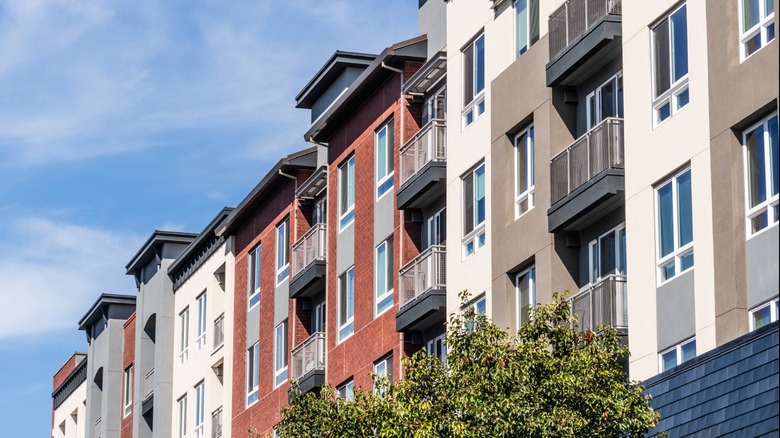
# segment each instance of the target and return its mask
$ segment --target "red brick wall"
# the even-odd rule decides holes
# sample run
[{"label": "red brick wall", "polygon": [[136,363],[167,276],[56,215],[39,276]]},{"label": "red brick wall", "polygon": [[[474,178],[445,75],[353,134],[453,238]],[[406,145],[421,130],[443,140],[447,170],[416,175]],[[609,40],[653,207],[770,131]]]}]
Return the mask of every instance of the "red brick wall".
[{"label": "red brick wall", "polygon": [[61,367],[55,374],[53,377],[53,391],[57,389],[65,380],[69,375],[75,369],[77,362],[76,363],[77,356],[84,353],[74,353]]},{"label": "red brick wall", "polygon": [[[123,326],[123,370],[134,364],[135,350],[135,341],[136,315],[134,312],[126,321]],[[120,428],[120,438],[132,438],[132,426],[134,413],[132,412],[121,419]],[[133,380],[135,384],[139,377],[134,366],[133,371]],[[124,372],[122,378],[122,406],[124,403]],[[138,395],[134,393],[133,398],[135,403]],[[123,409],[121,415],[125,415]]]}]

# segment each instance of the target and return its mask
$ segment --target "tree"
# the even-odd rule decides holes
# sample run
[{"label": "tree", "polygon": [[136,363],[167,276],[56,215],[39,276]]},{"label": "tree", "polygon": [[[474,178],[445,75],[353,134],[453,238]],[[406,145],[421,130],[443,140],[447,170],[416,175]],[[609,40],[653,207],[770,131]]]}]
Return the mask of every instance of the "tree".
[{"label": "tree", "polygon": [[649,406],[649,400],[638,383],[629,381],[618,359],[628,357],[628,349],[620,344],[616,330],[604,325],[595,332],[577,330],[568,301],[556,294],[552,303],[535,307],[531,321],[514,334],[493,324],[484,316],[468,311],[450,318],[447,335],[447,358],[444,364],[419,352],[404,361],[404,379],[391,384],[375,377],[375,383],[383,389],[377,392],[356,390],[354,402],[338,399],[332,386],[325,386],[319,395],[309,393],[297,399],[284,408],[276,431],[283,437],[521,437],[643,436],[661,417]]}]

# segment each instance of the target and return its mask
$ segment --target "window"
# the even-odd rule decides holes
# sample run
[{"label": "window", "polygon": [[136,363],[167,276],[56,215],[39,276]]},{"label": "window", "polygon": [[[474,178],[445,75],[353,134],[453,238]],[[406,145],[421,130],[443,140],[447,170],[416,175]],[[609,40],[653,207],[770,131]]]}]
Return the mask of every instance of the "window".
[{"label": "window", "polygon": [[[481,295],[471,302],[466,305],[463,309],[465,311],[471,310],[475,315],[484,315],[486,312],[486,299],[485,294],[481,294]],[[471,332],[474,328],[474,323],[470,321],[466,323],[465,328],[467,332]]]},{"label": "window", "polygon": [[486,241],[485,225],[486,213],[485,172],[485,164],[483,163],[474,169],[466,174],[462,179],[463,193],[463,233],[464,237],[462,242],[464,258],[469,256],[485,245]]},{"label": "window", "polygon": [[669,349],[659,354],[659,364],[661,372],[668,370],[684,362],[696,357],[696,345],[695,338],[692,338]]},{"label": "window", "polygon": [[778,185],[779,176],[778,159],[778,117],[776,113],[749,129],[743,134],[744,153],[747,221],[747,235],[749,236],[778,222]]},{"label": "window", "polygon": [[740,43],[741,59],[745,59],[757,51],[775,38],[774,11],[774,5],[773,0],[740,0]]},{"label": "window", "polygon": [[312,215],[312,226],[318,224],[323,224],[326,222],[327,204],[326,197],[322,195],[315,197]]},{"label": "window", "polygon": [[436,245],[446,245],[446,206],[436,213],[427,220],[427,248]]},{"label": "window", "polygon": [[312,314],[312,333],[325,332],[325,300],[315,305]]},{"label": "window", "polygon": [[446,120],[446,87],[443,86],[440,88],[427,98],[423,109],[422,120],[422,124],[425,125],[432,120]]},{"label": "window", "polygon": [[277,225],[276,230],[276,284],[278,285],[288,278],[289,274],[289,218],[287,218]]},{"label": "window", "polygon": [[248,271],[250,274],[249,284],[250,288],[250,294],[248,298],[248,309],[251,309],[258,305],[260,300],[261,278],[261,247],[259,244],[250,254],[249,261],[250,265]]},{"label": "window", "polygon": [[659,282],[664,282],[693,267],[694,262],[691,180],[691,173],[690,168],[686,168],[656,188],[656,201],[657,221]]},{"label": "window", "polygon": [[623,99],[623,89],[622,72],[611,78],[606,82],[598,87],[587,96],[587,104],[586,108],[587,124],[589,130],[593,128],[604,120],[610,117],[624,118]]},{"label": "window", "polygon": [[516,275],[515,279],[515,283],[517,298],[517,329],[528,322],[532,314],[532,307],[536,305],[535,267],[532,266]]},{"label": "window", "polygon": [[123,400],[124,412],[123,410],[124,416],[129,415],[132,411],[133,397],[133,365],[124,370]]},{"label": "window", "polygon": [[180,327],[180,347],[179,360],[180,364],[186,362],[188,358],[188,351],[189,329],[189,309],[185,308],[179,315]]},{"label": "window", "polygon": [[446,334],[442,332],[442,334],[427,342],[427,352],[428,356],[433,357],[439,358],[442,363],[446,363]]},{"label": "window", "polygon": [[516,0],[515,5],[516,55],[518,57],[527,51],[529,47],[539,40],[539,0]]},{"label": "window", "polygon": [[186,394],[178,399],[178,438],[186,438],[187,432],[187,398]]},{"label": "window", "polygon": [[516,135],[514,140],[515,146],[515,218],[519,217],[531,209],[535,205],[534,192],[534,127],[530,126]]},{"label": "window", "polygon": [[751,331],[756,330],[777,321],[780,315],[780,300],[776,298],[772,300],[756,307],[750,311],[749,327]]},{"label": "window", "polygon": [[626,275],[627,271],[626,262],[626,236],[625,225],[622,224],[590,242],[588,248],[589,252],[588,256],[589,260],[589,283],[593,285],[609,275]]},{"label": "window", "polygon": [[256,343],[247,350],[247,363],[246,367],[247,383],[247,406],[252,404],[258,400],[259,376],[259,343]]},{"label": "window", "polygon": [[338,323],[339,328],[338,335],[339,343],[354,333],[354,266],[349,268],[346,272],[339,277],[338,314]]},{"label": "window", "polygon": [[689,102],[688,79],[687,11],[685,3],[660,21],[652,30],[652,46],[654,57],[654,120],[656,125],[672,116]]},{"label": "window", "polygon": [[[387,379],[389,383],[393,381],[393,363],[392,354],[385,357],[374,363],[373,368],[373,372],[378,376]],[[374,388],[374,392],[380,395],[383,393],[382,389],[376,386]]]},{"label": "window", "polygon": [[205,393],[204,382],[200,382],[195,388],[196,397],[194,438],[203,438],[205,435],[204,421],[205,423]]},{"label": "window", "polygon": [[340,230],[342,230],[354,220],[355,193],[355,156],[351,155],[344,163],[339,166],[339,210],[340,218],[339,220]]},{"label": "window", "polygon": [[394,125],[392,118],[377,130],[374,135],[376,166],[376,197],[378,199],[392,188],[394,184],[394,133],[393,129]]},{"label": "window", "polygon": [[196,349],[199,350],[206,345],[207,320],[207,296],[205,292],[197,298],[198,312],[197,330],[196,333],[197,336],[196,341]]},{"label": "window", "polygon": [[354,383],[352,379],[351,379],[346,382],[337,388],[338,397],[343,399],[347,401],[354,401]]},{"label": "window", "polygon": [[468,126],[485,111],[485,65],[484,34],[481,34],[466,46],[463,50],[464,74],[464,95],[463,126]]},{"label": "window", "polygon": [[275,331],[274,362],[275,387],[277,387],[287,380],[288,374],[288,343],[287,320],[286,320],[276,326]]},{"label": "window", "polygon": [[375,316],[379,315],[388,309],[393,306],[393,240],[392,237],[383,242],[376,248],[375,255]]}]

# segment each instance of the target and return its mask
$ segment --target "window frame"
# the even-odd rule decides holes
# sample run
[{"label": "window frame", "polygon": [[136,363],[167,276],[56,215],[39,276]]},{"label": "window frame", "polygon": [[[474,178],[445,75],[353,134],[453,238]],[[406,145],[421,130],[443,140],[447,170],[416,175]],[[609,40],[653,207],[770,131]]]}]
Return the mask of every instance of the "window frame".
[{"label": "window frame", "polygon": [[[338,165],[338,186],[339,232],[345,230],[348,226],[354,222],[355,204],[355,154],[353,153]],[[344,190],[348,199],[351,194],[351,204],[347,205],[343,205]],[[345,183],[346,187],[342,188]]]},{"label": "window frame", "polygon": [[[462,240],[461,244],[463,260],[474,254],[487,245],[487,236],[486,229],[488,208],[487,207],[487,172],[486,163],[482,161],[464,174],[461,178],[461,201],[463,206],[462,211]],[[484,217],[482,221],[477,223],[478,214],[477,185],[477,171],[482,168],[482,174],[484,189],[483,199],[484,205]],[[472,229],[466,232],[467,196],[466,186],[468,177],[472,178],[471,185]]]},{"label": "window frame", "polygon": [[311,323],[312,333],[325,332],[326,322],[326,301],[321,301],[321,302],[313,306],[312,315],[312,319]]},{"label": "window frame", "polygon": [[[668,177],[654,187],[654,193],[655,215],[654,219],[656,240],[656,260],[657,282],[658,286],[666,283],[686,272],[691,271],[695,266],[694,244],[695,240],[693,233],[695,223],[694,218],[693,197],[693,180],[690,163]],[[679,244],[679,208],[678,179],[686,173],[690,173],[691,181],[691,241],[681,246]],[[669,184],[672,188],[672,218],[673,248],[671,252],[663,256],[661,246],[662,240],[660,219],[659,190]],[[670,261],[674,261],[674,274],[666,279],[663,278],[663,267],[668,265]],[[694,255],[694,260],[689,267],[682,269],[682,258],[689,255]]]},{"label": "window frame", "polygon": [[[277,388],[288,380],[288,364],[289,343],[288,322],[287,318],[275,327],[274,332],[274,388]],[[283,343],[280,343],[280,334],[283,339]]]},{"label": "window frame", "polygon": [[275,246],[276,244],[275,259],[276,285],[279,285],[289,278],[290,258],[290,247],[289,243],[290,239],[290,221],[288,216],[276,225],[275,234]]},{"label": "window frame", "polygon": [[[426,343],[426,352],[429,357],[435,357],[439,359],[442,363],[446,363],[446,356],[447,352],[446,341],[446,332],[438,335],[433,338]],[[439,352],[431,351],[437,349],[437,342],[440,341],[440,347],[441,347]]]},{"label": "window frame", "polygon": [[[394,247],[393,236],[390,236],[376,247],[374,253],[374,316],[377,317],[384,313],[393,307],[394,301],[394,282]],[[384,246],[385,262],[384,266],[379,266],[379,257],[380,251]],[[380,275],[380,269],[385,272],[385,285],[379,285]],[[384,292],[380,294],[381,287],[384,287]]]},{"label": "window frame", "polygon": [[[670,119],[690,103],[689,78],[690,72],[689,59],[686,59],[686,73],[676,80],[673,79],[674,57],[671,18],[685,8],[686,20],[686,57],[688,57],[689,50],[687,2],[682,2],[669,11],[652,25],[650,29],[651,57],[651,84],[653,100],[652,106],[653,110],[653,128],[658,127],[665,121]],[[657,62],[656,55],[658,50],[655,40],[655,33],[664,22],[668,23],[667,30],[668,34],[669,68],[668,72],[670,85],[668,89],[660,93],[657,89]],[[669,104],[669,115],[661,118],[661,108]],[[681,104],[681,96],[687,93],[687,100]]]},{"label": "window frame", "polygon": [[[514,276],[514,280],[516,304],[516,323],[517,331],[525,324],[528,323],[533,316],[533,306],[536,306],[537,297],[536,284],[536,272],[535,265],[531,265],[531,266],[521,271]],[[528,279],[529,294],[529,303],[523,303],[521,297],[522,293],[520,289],[520,281],[524,278]],[[524,304],[528,304],[529,310],[527,318],[528,320],[524,322],[523,319],[523,308]]]},{"label": "window frame", "polygon": [[194,418],[195,422],[193,432],[194,438],[203,438],[205,435],[205,381],[202,380],[194,387],[196,396],[195,414]]},{"label": "window frame", "polygon": [[[607,80],[596,87],[586,97],[586,124],[589,131],[605,120],[611,117],[620,118],[624,118],[624,111],[621,93],[623,86],[622,82],[623,78],[623,72],[621,70]],[[614,83],[614,93],[615,115],[604,117],[602,111],[603,91],[604,87],[610,83]],[[590,103],[592,98],[594,101],[594,109],[597,114],[593,114]]]},{"label": "window frame", "polygon": [[[751,332],[767,325],[770,325],[780,319],[780,298],[776,297],[772,299],[756,306],[749,310],[748,314],[749,324],[749,331]],[[769,323],[760,327],[755,327],[755,319],[754,315],[758,312],[765,309],[769,307],[770,317]]]},{"label": "window frame", "polygon": [[[462,121],[462,127],[464,129],[474,123],[486,110],[486,88],[487,82],[485,76],[485,34],[483,29],[461,49],[464,77]],[[466,67],[470,64],[466,61],[469,49],[472,57],[470,63],[472,68],[470,73],[467,73]],[[467,82],[471,82],[472,89],[467,92],[473,96],[468,101],[466,86]],[[480,89],[478,84],[479,70],[480,66],[482,70],[482,86]],[[478,42],[481,42],[481,54],[482,58],[480,63],[477,47]],[[468,74],[472,79],[469,81],[465,80]]]},{"label": "window frame", "polygon": [[[744,17],[744,8],[745,0],[738,0],[737,5],[738,13],[739,29],[740,63],[752,56],[764,48],[777,37],[773,35],[772,39],[768,39],[768,28],[774,25],[774,9],[768,16],[766,10],[766,1],[759,0],[759,21],[749,29],[744,29],[745,22]],[[756,50],[748,55],[746,49],[747,42],[757,35],[759,35],[761,45]],[[776,33],[776,29],[773,31]]]},{"label": "window frame", "polygon": [[[539,2],[538,0],[513,0],[514,16],[514,59],[518,58],[527,52],[539,39],[539,34],[540,30],[539,25]],[[519,34],[518,3],[521,1],[526,1],[525,15],[526,19],[525,25],[526,33],[525,37],[526,41],[526,47],[519,47]],[[533,29],[533,21],[537,21],[536,26],[536,34],[532,33]],[[535,9],[532,3],[532,1],[536,3]],[[532,12],[536,12],[536,16],[532,16]]]},{"label": "window frame", "polygon": [[[427,245],[425,249],[429,248],[433,246],[442,245],[442,246],[446,245],[446,205],[431,215],[426,221],[426,233],[427,231],[426,241]],[[438,229],[438,235],[436,232]]]},{"label": "window frame", "polygon": [[[378,360],[373,363],[373,374],[383,378],[387,379],[389,383],[393,383],[393,357],[392,353],[391,353],[384,356]],[[383,392],[378,390],[379,388],[375,385],[373,389],[373,393],[381,396]],[[384,372],[379,370],[384,369]]]},{"label": "window frame", "polygon": [[251,310],[259,305],[262,280],[261,272],[262,251],[262,245],[258,244],[250,253],[248,258],[249,270],[248,289],[252,291],[247,297],[247,311]]},{"label": "window frame", "polygon": [[247,349],[246,372],[246,408],[258,402],[259,398],[259,342],[256,342]]},{"label": "window frame", "polygon": [[[621,262],[626,256],[627,248],[622,247],[620,239],[622,230],[623,236],[627,236],[625,222],[620,223],[620,224],[601,234],[589,242],[587,247],[588,255],[588,284],[582,290],[584,290],[596,284],[611,275],[627,275],[627,266],[624,265],[621,273]],[[602,272],[601,267],[602,256],[601,243],[602,239],[614,233],[615,237],[615,272],[606,274]],[[598,259],[594,261],[593,252],[594,247],[597,249]],[[598,274],[593,276],[597,270]]]},{"label": "window frame", "polygon": [[[375,198],[377,201],[382,198],[388,193],[392,192],[394,187],[394,172],[395,168],[394,157],[395,144],[394,125],[394,118],[392,117],[374,131],[375,173]],[[380,135],[383,130],[385,133],[385,169],[380,169],[379,157],[380,155]]]},{"label": "window frame", "polygon": [[187,434],[187,393],[185,393],[177,400],[178,412],[178,427],[179,425],[178,436],[180,438],[186,438]]},{"label": "window frame", "polygon": [[[693,343],[694,350],[694,354],[693,358],[698,356],[695,343],[696,343],[696,337],[694,336],[683,341],[669,348],[658,353],[659,372],[664,372],[675,367],[680,365],[688,360],[683,359],[683,353],[682,348],[692,343]],[[666,354],[671,352],[675,352],[676,364],[672,367],[664,369],[664,363],[663,359]]]},{"label": "window frame", "polygon": [[133,364],[131,364],[124,370],[123,377],[123,418],[128,416],[132,412],[133,402]]},{"label": "window frame", "polygon": [[180,329],[179,344],[179,365],[186,363],[188,359],[189,345],[189,306],[186,306],[179,314],[179,325]]},{"label": "window frame", "polygon": [[[355,302],[354,289],[354,278],[355,270],[354,265],[345,271],[342,275],[338,277],[337,314],[337,324],[338,328],[337,339],[337,345],[350,337],[354,334],[354,306]],[[341,322],[343,315],[341,315],[341,306],[345,299],[347,303],[346,306],[350,314],[343,323]],[[350,285],[351,287],[351,309],[349,309],[350,299]]]},{"label": "window frame", "polygon": [[207,294],[205,290],[196,299],[198,306],[198,318],[196,328],[196,352],[206,346],[206,335],[208,330],[207,303]]},{"label": "window frame", "polygon": [[[518,219],[525,214],[532,210],[535,205],[535,132],[533,124],[529,124],[514,136],[513,142],[514,154],[514,201],[515,219]],[[519,177],[518,173],[521,153],[525,156],[526,189],[522,192],[518,194]],[[525,137],[524,151],[521,151],[521,146],[518,142]],[[525,200],[527,208],[523,211],[521,204]]]},{"label": "window frame", "polygon": [[[343,399],[349,402],[354,401],[354,378],[350,378],[336,388],[338,397]],[[342,396],[342,390],[344,394]]]},{"label": "window frame", "polygon": [[[780,192],[772,195],[772,185],[775,171],[780,173],[780,169],[772,169],[772,162],[773,154],[780,154],[780,149],[772,150],[772,140],[768,128],[769,122],[774,118],[777,124],[780,120],[776,110],[743,131],[741,137],[743,157],[743,167],[745,194],[745,212],[746,217],[745,226],[747,240],[777,225],[780,219],[775,211],[780,203]],[[749,154],[747,142],[747,136],[759,128],[763,127],[764,180],[765,200],[752,207],[750,205],[751,192],[749,158]],[[752,231],[752,220],[765,213],[767,219],[766,226],[756,231]],[[780,137],[773,140],[776,147],[780,141]]]}]

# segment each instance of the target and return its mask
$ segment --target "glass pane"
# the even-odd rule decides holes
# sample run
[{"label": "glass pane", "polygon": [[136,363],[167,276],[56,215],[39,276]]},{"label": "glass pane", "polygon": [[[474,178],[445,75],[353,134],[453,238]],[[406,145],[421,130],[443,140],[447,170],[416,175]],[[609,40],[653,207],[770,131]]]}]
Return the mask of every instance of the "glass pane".
[{"label": "glass pane", "polygon": [[665,371],[672,368],[677,365],[677,357],[676,350],[672,350],[662,355],[662,370],[660,371]]},{"label": "glass pane", "polygon": [[655,97],[659,96],[670,88],[670,58],[669,35],[669,21],[665,20],[653,30],[653,35],[655,62]]},{"label": "glass pane", "polygon": [[682,362],[687,361],[696,357],[696,344],[695,340],[686,344],[681,347],[682,353]]},{"label": "glass pane", "polygon": [[687,30],[687,15],[686,6],[684,6],[671,16],[672,60],[672,79],[674,83],[688,73]]},{"label": "glass pane", "polygon": [[774,23],[769,24],[766,29],[767,38],[767,42],[771,42],[775,37],[775,27]]},{"label": "glass pane", "polygon": [[762,308],[753,312],[752,311],[753,328],[754,330],[762,327],[767,325],[771,323],[771,306],[766,306]]},{"label": "glass pane", "polygon": [[[463,55],[464,63],[464,106],[472,101],[474,96],[474,57],[474,50],[473,45],[469,45],[464,51]],[[471,121],[467,121],[469,124]]]},{"label": "glass pane", "polygon": [[437,243],[438,244],[442,245],[446,243],[446,210],[444,210],[438,215],[439,221],[438,229],[440,238],[439,236]]},{"label": "glass pane", "polygon": [[770,160],[771,184],[770,190],[772,195],[778,194],[778,189],[780,186],[780,169],[778,163],[779,155],[780,155],[778,146],[779,142],[778,135],[778,117],[774,115],[767,123],[767,127],[768,135]]},{"label": "glass pane", "polygon": [[678,225],[679,229],[678,242],[678,246],[681,247],[692,241],[692,205],[691,182],[691,172],[687,171],[678,177],[677,182],[678,210]]},{"label": "glass pane", "polygon": [[746,134],[746,141],[748,168],[748,184],[749,192],[748,201],[751,208],[766,200],[765,150],[764,145],[764,126],[762,125],[752,131]]},{"label": "glass pane", "polygon": [[661,267],[662,275],[662,280],[667,280],[675,276],[675,263],[673,259],[671,262],[669,262]]},{"label": "glass pane", "polygon": [[519,195],[525,192],[528,188],[528,178],[527,167],[528,169],[527,143],[528,131],[517,138],[516,149],[516,173],[515,177],[516,181],[516,195]]},{"label": "glass pane", "polygon": [[380,130],[377,134],[377,180],[387,175],[387,128],[385,127]]},{"label": "glass pane", "polygon": [[485,314],[486,310],[486,301],[484,297],[477,302],[475,304],[475,312],[478,314]]},{"label": "glass pane", "polygon": [[590,278],[590,282],[594,283],[598,280],[599,276],[599,256],[598,245],[595,243],[591,245],[590,258],[591,271]]},{"label": "glass pane", "polygon": [[377,251],[376,268],[376,296],[378,297],[384,294],[387,290],[386,285],[386,244],[383,244],[378,247]]},{"label": "glass pane", "polygon": [[598,122],[599,116],[598,118],[596,103],[596,93],[588,97],[588,130],[592,129]]},{"label": "glass pane", "polygon": [[681,265],[680,267],[680,271],[683,271],[690,268],[694,266],[694,252],[690,251],[681,256],[680,257],[680,261]]},{"label": "glass pane", "polygon": [[671,253],[674,249],[673,210],[672,184],[667,184],[658,189],[658,210],[659,248],[661,257],[665,256]]},{"label": "glass pane", "polygon": [[767,16],[774,12],[774,4],[773,0],[765,0],[765,12],[764,16]]},{"label": "glass pane", "polygon": [[348,166],[348,202],[349,202],[348,206],[354,206],[355,184],[355,158],[354,156],[349,159]]},{"label": "glass pane", "polygon": [[618,273],[623,275],[627,275],[626,250],[626,230],[621,228],[618,232],[619,263],[618,264]]},{"label": "glass pane", "polygon": [[623,99],[623,83],[622,76],[618,76],[618,82],[617,111],[617,116],[621,118],[625,117],[624,116]]},{"label": "glass pane", "polygon": [[[528,135],[528,150],[529,172],[530,176],[529,180],[532,187],[535,183],[535,179],[534,156],[534,127],[530,127]],[[775,123],[777,120],[775,117]],[[777,123],[774,125],[777,126]],[[777,130],[774,132],[777,133]],[[777,142],[774,144],[777,145]]]},{"label": "glass pane", "polygon": [[615,101],[616,97],[616,84],[613,80],[601,87],[601,120],[611,117],[616,116],[616,105]]},{"label": "glass pane", "polygon": [[[742,30],[743,32],[748,30],[759,22],[760,20],[759,0],[742,0],[743,29]],[[772,4],[773,2],[770,0],[766,3]]]},{"label": "glass pane", "polygon": [[465,177],[463,181],[464,201],[464,213],[463,217],[464,225],[464,235],[470,233],[474,228],[474,200],[473,177],[471,173]]},{"label": "glass pane", "polygon": [[475,170],[475,199],[476,203],[475,208],[475,224],[482,224],[485,220],[485,207],[486,203],[485,196],[485,167],[483,165]]},{"label": "glass pane", "polygon": [[689,103],[689,91],[690,90],[686,89],[675,97],[677,100],[676,103],[678,109],[683,107]]},{"label": "glass pane", "polygon": [[751,225],[751,232],[754,233],[759,231],[767,227],[768,223],[768,215],[767,211],[763,211],[762,213],[750,219]]},{"label": "glass pane", "polygon": [[466,244],[465,253],[465,255],[468,256],[474,253],[474,242],[475,241],[471,240]]},{"label": "glass pane", "polygon": [[524,54],[528,47],[528,7],[527,0],[518,0],[515,5],[516,13],[516,31],[517,37],[516,44],[518,55]]},{"label": "glass pane", "polygon": [[346,277],[347,285],[346,283],[347,295],[346,293],[347,310],[346,308],[347,317],[350,318],[354,315],[354,269],[349,269],[351,270],[347,271]]},{"label": "glass pane", "polygon": [[601,238],[600,239],[600,272],[602,276],[614,273],[616,266],[616,252],[615,233],[613,232]]},{"label": "glass pane", "polygon": [[394,278],[393,271],[394,273],[393,253],[394,255],[393,247],[393,243],[392,238],[387,241],[386,248],[386,259],[387,259],[386,263],[387,271],[386,269],[387,286],[386,290],[390,290],[393,289],[394,283]]},{"label": "glass pane", "polygon": [[761,48],[762,44],[761,39],[761,33],[759,32],[753,36],[746,41],[745,42],[745,55],[748,56],[752,54]]},{"label": "glass pane", "polygon": [[387,136],[385,145],[387,160],[387,174],[392,173],[394,169],[394,153],[393,155],[394,147],[394,123],[392,120],[387,124],[386,129]]},{"label": "glass pane", "polygon": [[657,109],[658,115],[658,122],[661,122],[665,120],[670,117],[671,113],[671,103],[667,101],[665,104]]},{"label": "glass pane", "polygon": [[480,248],[484,246],[486,242],[486,234],[483,232],[477,236],[477,247]]},{"label": "glass pane", "polygon": [[348,307],[347,299],[347,295],[346,274],[339,278],[339,294],[340,292],[339,301],[339,325],[341,326],[345,324],[348,318],[347,313],[347,305]]},{"label": "glass pane", "polygon": [[485,66],[484,39],[484,35],[482,35],[474,42],[475,60],[475,94],[477,94],[483,90],[485,85],[485,74],[484,70]]},{"label": "glass pane", "polygon": [[256,291],[260,289],[261,283],[261,251],[259,246],[254,253],[254,270],[253,274],[254,284],[254,290]]}]

